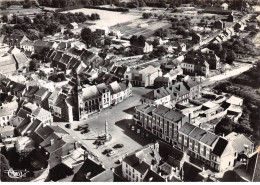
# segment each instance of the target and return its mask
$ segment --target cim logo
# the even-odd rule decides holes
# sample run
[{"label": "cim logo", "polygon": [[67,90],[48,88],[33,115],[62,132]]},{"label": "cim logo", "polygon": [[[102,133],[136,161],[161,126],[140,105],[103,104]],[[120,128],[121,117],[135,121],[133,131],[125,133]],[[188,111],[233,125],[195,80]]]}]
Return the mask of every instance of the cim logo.
[{"label": "cim logo", "polygon": [[5,174],[6,172],[10,178],[17,179],[24,177],[26,177],[26,174],[29,172],[26,170],[13,170],[11,167],[9,170],[5,170]]}]

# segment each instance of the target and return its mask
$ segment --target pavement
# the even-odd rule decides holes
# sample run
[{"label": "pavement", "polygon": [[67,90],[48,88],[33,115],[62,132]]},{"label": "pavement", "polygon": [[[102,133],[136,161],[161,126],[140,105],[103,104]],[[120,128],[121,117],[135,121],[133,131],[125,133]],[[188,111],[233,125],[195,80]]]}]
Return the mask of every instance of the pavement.
[{"label": "pavement", "polygon": [[[133,110],[134,106],[141,104],[140,99],[142,94],[144,94],[151,90],[140,87],[133,87],[132,92],[133,96],[116,105],[111,108],[113,109],[108,108],[103,110],[99,113],[85,120],[78,122],[73,122],[70,129],[65,127],[66,123],[55,122],[54,125],[58,125],[67,131],[86,148],[93,153],[93,155],[97,157],[99,161],[103,163],[105,167],[109,168],[114,167],[119,165],[114,163],[123,157],[126,154],[130,153],[136,150],[149,143],[149,140],[141,137],[141,134],[137,135],[136,131],[137,130],[133,131],[128,128],[128,124],[134,124],[132,117]],[[104,134],[105,130],[105,123],[106,119],[108,124],[108,131],[112,138],[111,140],[105,143],[106,144],[98,147],[93,143],[99,135]],[[80,134],[80,131],[75,131],[74,128],[77,128],[78,125],[84,123],[89,124],[89,128],[90,132],[85,134]],[[109,157],[101,153],[108,148],[115,150],[115,155]],[[125,146],[123,148],[113,149],[114,144],[122,144]]]}]

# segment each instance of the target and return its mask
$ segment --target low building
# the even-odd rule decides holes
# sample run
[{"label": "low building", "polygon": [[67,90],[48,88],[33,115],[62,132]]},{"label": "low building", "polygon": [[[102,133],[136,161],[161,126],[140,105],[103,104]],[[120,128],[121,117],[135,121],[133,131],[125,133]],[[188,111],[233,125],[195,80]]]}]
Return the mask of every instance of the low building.
[{"label": "low building", "polygon": [[140,70],[136,73],[133,73],[131,84],[132,82],[133,86],[142,86],[146,87],[148,86],[152,86],[154,85],[154,81],[157,77],[162,76],[162,72],[160,68],[154,67],[151,65],[149,65],[149,66],[145,68]]},{"label": "low building", "polygon": [[0,141],[5,140],[3,139],[11,138],[13,137],[15,132],[14,133],[15,128],[12,126],[8,125],[6,126],[0,126]]},{"label": "low building", "polygon": [[[189,157],[184,153],[178,149],[166,144],[162,142],[157,142],[154,144],[149,144],[138,150],[132,153],[127,155],[123,158],[122,165],[122,174],[125,180],[133,182],[177,182],[195,180],[191,178],[187,178],[187,173],[191,172],[189,167],[186,166],[189,164]],[[194,174],[189,175],[195,177],[201,172],[199,169],[197,172],[193,171]]]},{"label": "low building", "polygon": [[122,83],[118,83],[116,80],[115,82],[113,82],[108,85],[108,89],[110,90],[111,96],[111,104],[115,104],[114,105],[119,103],[123,101],[132,95],[132,86],[130,82],[127,84]]},{"label": "low building", "polygon": [[222,3],[224,4],[221,4],[221,8],[224,10],[228,10],[228,6],[230,6],[226,3]]},{"label": "low building", "polygon": [[196,77],[196,75],[208,77],[209,75],[209,65],[205,60],[197,58],[189,58],[187,56],[181,64],[181,68],[183,69],[184,74],[195,75]]},{"label": "low building", "polygon": [[75,22],[71,22],[73,23],[69,23],[68,26],[69,29],[78,29],[79,28],[77,23]]},{"label": "low building", "polygon": [[4,104],[1,104],[0,107],[0,126],[4,126],[11,125],[13,124],[13,120],[12,119],[15,114],[15,111],[16,113],[18,107],[18,103],[15,101],[12,102]]},{"label": "low building", "polygon": [[171,82],[175,81],[178,75],[183,75],[183,69],[180,67],[176,67],[178,68],[171,69],[170,72],[166,73],[164,76],[164,77],[168,77]]},{"label": "low building", "polygon": [[102,99],[101,94],[98,89],[97,86],[93,85],[94,86],[89,86],[85,88],[82,89],[82,102],[83,112],[87,113],[88,114],[90,113],[99,111],[101,108],[101,103]]},{"label": "low building", "polygon": [[141,53],[149,53],[153,51],[153,45],[148,43],[149,42],[145,42],[142,44],[138,43],[140,42],[135,42],[134,44],[133,42],[131,49],[134,51],[139,51]]},{"label": "low building", "polygon": [[26,40],[20,43],[20,48],[24,50],[25,51],[34,52],[34,42],[29,40]]},{"label": "low building", "polygon": [[158,88],[161,87],[167,87],[171,85],[172,85],[172,81],[167,77],[157,77],[154,81],[154,86]]},{"label": "low building", "polygon": [[87,157],[84,161],[83,165],[80,165],[82,166],[76,168],[75,174],[73,175],[72,182],[113,182],[114,178],[114,176],[113,172],[109,169],[105,169],[103,165],[102,164],[98,164],[92,160],[88,158]]},{"label": "low building", "polygon": [[15,47],[20,48],[21,43],[25,41],[29,41],[29,39],[24,35],[19,35],[14,34],[10,35],[6,35],[4,38],[3,43],[7,44],[10,47]]},{"label": "low building", "polygon": [[254,146],[253,142],[249,140],[249,139],[242,134],[238,134],[234,132],[230,133],[230,134],[223,138],[219,138],[211,155],[212,160],[211,163],[211,167],[218,171],[222,172],[227,170],[231,167],[235,166],[237,162],[241,162],[237,159],[241,159],[241,156],[247,156],[251,155],[254,151]]},{"label": "low building", "polygon": [[35,100],[33,100],[37,103],[35,104],[42,106],[43,102],[43,101],[49,93],[49,90],[48,89],[44,87],[40,87],[39,89],[34,95]]},{"label": "low building", "polygon": [[220,20],[216,21],[215,21],[213,25],[213,28],[222,30],[223,29],[225,28],[225,23],[224,23]]},{"label": "low building", "polygon": [[57,126],[45,126],[35,131],[31,137],[37,145],[36,150],[37,156],[37,160],[42,161],[40,162],[45,162],[47,161],[50,166],[50,170],[51,169],[57,165],[62,163],[62,162],[68,155],[70,153],[77,149],[80,146],[78,142],[64,130],[61,127]]},{"label": "low building", "polygon": [[164,88],[162,87],[155,90],[151,90],[153,91],[147,93],[142,96],[142,102],[147,104],[154,105],[163,105],[170,108],[171,106],[171,98],[170,93]]}]

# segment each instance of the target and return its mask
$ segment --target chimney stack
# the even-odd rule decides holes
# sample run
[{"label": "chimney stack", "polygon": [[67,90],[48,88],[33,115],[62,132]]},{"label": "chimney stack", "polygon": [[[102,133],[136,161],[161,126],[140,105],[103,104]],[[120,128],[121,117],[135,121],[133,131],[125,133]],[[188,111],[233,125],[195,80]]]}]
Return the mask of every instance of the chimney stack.
[{"label": "chimney stack", "polygon": [[51,139],[50,141],[50,145],[53,145],[54,143],[54,139]]}]

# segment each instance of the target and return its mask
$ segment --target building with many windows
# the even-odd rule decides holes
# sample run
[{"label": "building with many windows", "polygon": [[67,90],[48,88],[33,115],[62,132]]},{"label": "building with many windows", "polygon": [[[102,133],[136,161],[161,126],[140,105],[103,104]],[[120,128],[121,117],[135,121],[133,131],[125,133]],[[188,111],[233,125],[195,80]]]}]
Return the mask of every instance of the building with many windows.
[{"label": "building with many windows", "polygon": [[134,118],[137,124],[138,124],[148,131],[171,144],[177,144],[178,138],[178,131],[185,123],[190,121],[188,117],[184,115],[179,111],[175,109],[171,109],[166,107],[162,105],[154,106],[155,105],[142,104],[142,105],[135,107],[135,113]]}]

